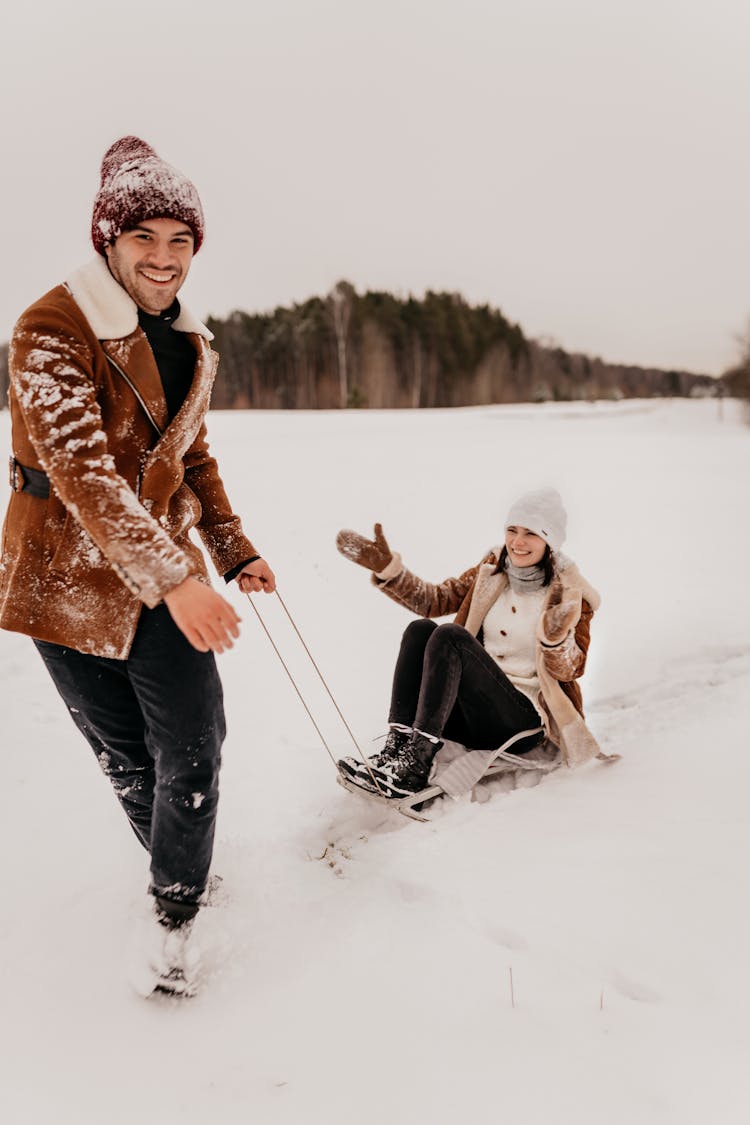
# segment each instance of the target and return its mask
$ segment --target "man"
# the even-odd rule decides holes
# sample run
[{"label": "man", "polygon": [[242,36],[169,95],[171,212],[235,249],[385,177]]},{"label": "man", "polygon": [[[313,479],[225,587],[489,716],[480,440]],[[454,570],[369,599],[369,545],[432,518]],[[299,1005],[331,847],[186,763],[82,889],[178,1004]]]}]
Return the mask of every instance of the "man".
[{"label": "man", "polygon": [[11,499],[5,523],[0,581],[0,627],[30,635],[79,729],[94,750],[140,842],[150,852],[153,906],[138,987],[192,990],[189,935],[207,886],[217,808],[220,753],[225,730],[221,688],[214,655],[230,648],[240,621],[233,607],[211,587],[201,552],[187,535],[194,526],[219,573],[246,592],[275,590],[274,574],[246,537],[230,506],[207,442],[205,420],[217,359],[210,346],[211,333],[176,300],[205,234],[201,204],[194,185],[137,137],[124,137],[105,153],[92,219],[92,237],[97,257],[30,307],[15,327],[10,350],[10,405],[12,421]]}]

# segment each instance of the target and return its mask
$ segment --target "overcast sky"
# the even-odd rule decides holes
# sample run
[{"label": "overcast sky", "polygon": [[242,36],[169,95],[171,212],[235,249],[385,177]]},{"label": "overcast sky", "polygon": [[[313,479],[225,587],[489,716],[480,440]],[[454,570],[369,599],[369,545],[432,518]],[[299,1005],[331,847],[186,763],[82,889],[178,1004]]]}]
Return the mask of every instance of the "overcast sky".
[{"label": "overcast sky", "polygon": [[736,338],[750,317],[750,4],[747,0],[361,0],[136,0],[110,6],[98,0],[12,0],[3,6],[0,73],[4,250],[0,298],[0,341],[24,307],[92,255],[88,228],[103,152],[116,137],[135,132],[194,180],[203,200],[208,232],[182,296],[199,316],[224,315],[236,307],[257,312],[326,292],[342,277],[358,287],[421,295],[427,288],[458,291],[472,302],[491,302],[531,335],[614,361],[718,373],[737,358]]}]

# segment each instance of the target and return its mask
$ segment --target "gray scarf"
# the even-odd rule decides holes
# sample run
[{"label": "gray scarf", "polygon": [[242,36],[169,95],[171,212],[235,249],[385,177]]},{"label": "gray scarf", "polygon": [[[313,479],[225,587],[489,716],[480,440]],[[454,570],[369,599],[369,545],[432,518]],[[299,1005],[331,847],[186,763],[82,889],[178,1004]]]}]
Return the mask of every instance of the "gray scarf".
[{"label": "gray scarf", "polygon": [[507,556],[505,563],[505,570],[508,576],[510,588],[515,593],[521,594],[533,592],[543,588],[545,576],[544,568],[539,564],[527,567],[518,567],[512,564]]}]

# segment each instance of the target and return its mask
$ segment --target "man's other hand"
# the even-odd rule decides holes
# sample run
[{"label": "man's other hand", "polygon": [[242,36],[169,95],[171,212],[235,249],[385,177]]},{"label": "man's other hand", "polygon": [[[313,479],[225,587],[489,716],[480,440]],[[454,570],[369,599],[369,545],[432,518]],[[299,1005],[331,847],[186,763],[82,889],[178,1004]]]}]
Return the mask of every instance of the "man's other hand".
[{"label": "man's other hand", "polygon": [[260,558],[244,567],[236,578],[242,592],[247,594],[262,591],[268,594],[275,592],[276,584],[275,575],[264,559]]},{"label": "man's other hand", "polygon": [[240,618],[231,604],[209,586],[191,576],[175,587],[163,598],[175,623],[189,641],[198,651],[220,653],[233,646],[233,641],[239,634]]}]

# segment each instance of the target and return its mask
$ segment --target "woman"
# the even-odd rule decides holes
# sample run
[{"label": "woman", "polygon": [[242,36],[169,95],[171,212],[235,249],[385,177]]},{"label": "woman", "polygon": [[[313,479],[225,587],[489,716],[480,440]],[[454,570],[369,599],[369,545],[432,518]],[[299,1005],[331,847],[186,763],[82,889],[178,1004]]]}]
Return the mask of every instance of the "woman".
[{"label": "woman", "polygon": [[[568,518],[557,491],[546,488],[524,494],[511,508],[505,523],[505,543],[460,576],[436,584],[424,582],[404,567],[398,554],[392,552],[378,523],[372,541],[352,531],[339,532],[337,547],[344,556],[373,572],[373,581],[383,592],[424,619],[412,622],[404,633],[394,675],[388,734],[383,752],[368,761],[377,786],[365,764],[350,758],[340,760],[339,769],[357,783],[395,798],[421,791],[427,785],[433,760],[445,737],[475,750],[496,748],[521,731],[544,729],[514,744],[514,753],[526,753],[545,737],[559,748],[564,762],[571,767],[600,754],[598,745],[584,723],[580,690],[576,681],[584,672],[589,642],[590,620],[601,599],[561,550]],[[439,625],[429,619],[455,613],[454,623]]]}]

